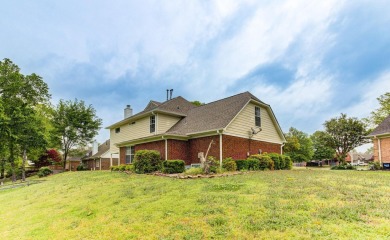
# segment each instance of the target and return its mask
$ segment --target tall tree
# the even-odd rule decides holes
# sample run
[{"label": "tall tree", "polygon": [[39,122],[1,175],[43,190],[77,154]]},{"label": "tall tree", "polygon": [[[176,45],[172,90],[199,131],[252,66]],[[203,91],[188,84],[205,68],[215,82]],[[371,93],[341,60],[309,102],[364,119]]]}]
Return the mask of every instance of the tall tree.
[{"label": "tall tree", "polygon": [[333,159],[335,155],[335,150],[327,145],[327,142],[329,142],[330,135],[323,131],[315,131],[310,137],[313,143],[313,147],[314,151],[313,159],[320,160],[326,160]]},{"label": "tall tree", "polygon": [[368,141],[365,137],[367,133],[365,124],[361,121],[356,118],[350,118],[345,114],[343,114],[339,117],[333,118],[328,121],[324,123],[326,133],[330,136],[327,141],[327,145],[335,150],[337,159],[343,164],[345,164],[345,160],[347,153],[356,147],[368,142]]},{"label": "tall tree", "polygon": [[25,75],[21,74],[18,66],[8,59],[4,59],[3,61],[0,61],[0,98],[3,108],[5,119],[2,125],[4,136],[3,135],[4,144],[6,144],[8,153],[8,161],[10,162],[12,173],[12,180],[16,181],[15,168],[15,160],[21,152],[20,140],[23,138],[23,131],[25,130],[26,116],[39,104],[43,104],[47,103],[50,97],[47,84],[43,81],[41,77],[35,74]]},{"label": "tall tree", "polygon": [[80,145],[85,145],[93,140],[93,139],[97,134],[102,124],[102,120],[96,116],[96,112],[92,105],[86,106],[84,101],[75,99],[75,101],[68,101],[60,100],[60,101],[54,111],[52,122],[53,128],[52,133],[58,137],[56,141],[60,142],[62,147],[64,160],[63,167],[65,170],[67,157],[71,149]]},{"label": "tall tree", "polygon": [[386,117],[390,115],[390,92],[388,92],[377,98],[377,99],[379,103],[380,107],[377,109],[371,112],[371,115],[363,120],[369,127],[370,131],[381,123]]},{"label": "tall tree", "polygon": [[306,162],[312,159],[313,153],[312,141],[311,140],[307,134],[295,128],[291,127],[289,130],[289,132],[285,134],[285,135],[287,142],[284,147],[284,150],[285,154],[289,155],[294,162],[301,162],[305,161]]}]

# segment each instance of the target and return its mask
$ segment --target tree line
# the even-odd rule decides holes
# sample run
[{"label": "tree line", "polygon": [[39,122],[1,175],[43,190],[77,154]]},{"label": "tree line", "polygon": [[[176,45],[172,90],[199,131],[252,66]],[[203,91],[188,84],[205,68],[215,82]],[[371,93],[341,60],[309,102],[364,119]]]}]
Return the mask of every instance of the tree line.
[{"label": "tree line", "polygon": [[286,142],[284,148],[284,153],[290,156],[294,162],[307,162],[311,160],[329,160],[334,159],[338,160],[340,164],[344,164],[348,153],[354,149],[371,141],[366,136],[390,114],[390,93],[388,92],[377,98],[380,107],[371,112],[370,116],[366,118],[360,119],[353,117],[349,117],[345,114],[342,113],[340,116],[332,118],[324,122],[324,130],[320,130],[315,132],[311,135],[292,127],[289,130],[289,132],[285,133]]},{"label": "tree line", "polygon": [[[16,181],[17,177],[20,173],[22,180],[25,180],[25,168],[27,159],[32,160],[39,165],[39,161],[61,161],[64,169],[67,157],[72,148],[88,143],[97,135],[99,129],[101,128],[102,120],[96,116],[96,112],[92,105],[87,105],[83,100],[60,100],[58,104],[54,107],[50,102],[51,97],[48,86],[40,76],[34,73],[27,75],[22,74],[19,67],[9,59],[4,59],[0,64],[0,179],[4,179],[10,173],[12,181]],[[51,149],[59,149],[62,153],[63,158],[61,159]]]}]

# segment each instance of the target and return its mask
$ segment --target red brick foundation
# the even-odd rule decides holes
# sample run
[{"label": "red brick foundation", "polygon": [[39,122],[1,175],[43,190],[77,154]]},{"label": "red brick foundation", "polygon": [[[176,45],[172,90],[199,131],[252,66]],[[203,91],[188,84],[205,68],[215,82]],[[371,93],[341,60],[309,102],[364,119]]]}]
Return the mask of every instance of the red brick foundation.
[{"label": "red brick foundation", "polygon": [[205,156],[211,140],[214,140],[214,142],[211,146],[208,156],[212,156],[217,158],[218,160],[219,158],[219,135],[215,135],[217,136],[212,136],[193,139],[188,140],[189,148],[188,157],[188,161],[186,161],[186,164],[197,163],[201,162],[200,161],[199,157],[198,159],[198,154],[199,152],[203,152]]},{"label": "red brick foundation", "polygon": [[230,157],[236,160],[241,159],[246,159],[249,151],[249,155],[258,154],[260,149],[262,153],[276,153],[280,154],[281,144],[278,144],[260,141],[243,138],[226,135],[224,135],[222,140],[223,144],[223,158]]},{"label": "red brick foundation", "polygon": [[[199,163],[198,153],[202,151],[205,155],[212,139],[214,142],[211,146],[208,156],[214,156],[219,160],[220,153],[219,144],[220,135],[213,136],[191,139],[187,141],[175,140],[167,140],[168,159],[172,160],[177,159],[185,160],[187,166],[193,163]],[[248,151],[250,155],[259,153],[260,148],[262,153],[266,152],[269,153],[273,152],[276,153],[280,153],[280,144],[271,143],[226,135],[222,135],[222,141],[223,145],[222,154],[223,158],[230,157],[236,160],[239,159],[246,159]],[[165,160],[165,140],[157,141],[135,145],[135,152],[146,149],[149,150],[155,150],[159,151],[163,160]],[[120,164],[125,164],[126,147],[120,147]]]},{"label": "red brick foundation", "polygon": [[[139,151],[140,150],[155,150],[159,152],[160,152],[161,159],[165,160],[165,140],[162,140],[158,141],[152,142],[140,144],[139,145],[135,145],[135,152]],[[124,154],[125,156],[125,151]]]},{"label": "red brick foundation", "polygon": [[[380,139],[380,143],[381,157],[382,163],[390,163],[390,137],[386,137],[388,138],[382,138]],[[378,139],[373,139],[374,149],[374,161],[379,161],[379,152]]]},{"label": "red brick foundation", "polygon": [[190,164],[188,160],[189,158],[188,159],[189,146],[187,141],[173,140],[168,140],[168,147],[167,145],[168,151],[168,159],[171,160],[178,160],[176,159],[184,160],[188,166]]}]

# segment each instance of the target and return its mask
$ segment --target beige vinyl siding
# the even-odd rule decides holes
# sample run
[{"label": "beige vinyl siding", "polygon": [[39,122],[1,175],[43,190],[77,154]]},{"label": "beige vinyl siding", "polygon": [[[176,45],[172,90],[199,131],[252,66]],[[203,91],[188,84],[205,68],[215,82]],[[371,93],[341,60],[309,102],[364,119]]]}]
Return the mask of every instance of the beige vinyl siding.
[{"label": "beige vinyl siding", "polygon": [[[244,108],[227,128],[226,133],[236,136],[248,138],[251,130],[251,127],[255,127],[255,108],[256,104],[250,103],[244,107]],[[253,136],[252,139],[257,140],[276,143],[282,143],[283,141],[277,130],[277,128],[272,120],[270,114],[265,107],[260,106],[261,124],[262,131]]]},{"label": "beige vinyl siding", "polygon": [[157,133],[160,134],[164,133],[168,130],[180,120],[182,118],[167,115],[159,113],[157,119]]},{"label": "beige vinyl siding", "polygon": [[144,137],[151,136],[155,135],[155,133],[150,133],[150,116],[143,118],[133,121],[136,124],[132,124],[132,122],[124,124],[125,125],[120,126],[120,131],[119,133],[115,133],[115,128],[110,129],[110,153],[119,152],[119,150],[114,144],[121,142],[126,141],[132,140]]}]

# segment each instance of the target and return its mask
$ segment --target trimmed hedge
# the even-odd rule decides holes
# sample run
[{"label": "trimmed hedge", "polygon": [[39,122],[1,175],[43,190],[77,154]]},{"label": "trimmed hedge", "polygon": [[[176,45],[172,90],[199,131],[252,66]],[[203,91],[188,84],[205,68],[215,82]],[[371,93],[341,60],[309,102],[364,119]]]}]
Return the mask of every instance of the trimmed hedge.
[{"label": "trimmed hedge", "polygon": [[182,160],[165,160],[167,161],[163,161],[163,163],[162,172],[165,173],[171,174],[176,173],[183,173],[185,170],[185,162]]},{"label": "trimmed hedge", "polygon": [[276,153],[267,153],[269,154],[265,154],[270,157],[274,163],[274,168],[277,170],[283,169],[284,167],[284,161],[282,159],[281,155]]},{"label": "trimmed hedge", "polygon": [[222,167],[228,171],[236,171],[237,169],[237,165],[233,158],[230,157],[228,158],[223,159],[222,166]]},{"label": "trimmed hedge", "polygon": [[248,162],[250,160],[255,160],[255,158],[258,162],[258,168],[252,170],[258,170],[256,169],[264,170],[268,169],[269,170],[274,170],[274,163],[272,159],[267,155],[263,154],[255,154],[257,155],[252,155],[248,158]]},{"label": "trimmed hedge", "polygon": [[248,161],[246,160],[235,160],[237,168],[238,171],[247,170],[248,170]]},{"label": "trimmed hedge", "polygon": [[284,160],[285,164],[285,165],[284,169],[291,170],[293,165],[293,161],[292,160],[289,156],[285,155],[281,155]]},{"label": "trimmed hedge", "polygon": [[121,171],[121,172],[125,171],[134,172],[134,165],[132,164],[122,164],[118,166],[111,166],[111,171]]},{"label": "trimmed hedge", "polygon": [[141,174],[146,173],[150,173],[152,172],[161,170],[162,166],[162,161],[159,152],[155,150],[140,150],[135,153],[134,164],[134,166],[135,172]]}]

